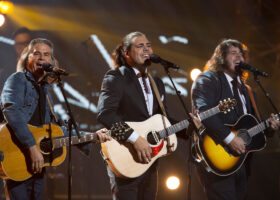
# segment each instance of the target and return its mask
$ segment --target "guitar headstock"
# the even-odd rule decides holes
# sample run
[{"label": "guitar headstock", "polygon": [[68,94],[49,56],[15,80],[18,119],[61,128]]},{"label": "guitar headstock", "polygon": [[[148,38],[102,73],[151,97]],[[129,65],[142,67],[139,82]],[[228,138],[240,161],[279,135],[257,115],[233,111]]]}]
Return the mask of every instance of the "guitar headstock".
[{"label": "guitar headstock", "polygon": [[133,131],[134,130],[130,127],[129,127],[127,123],[123,122],[119,122],[114,124],[113,124],[110,130],[111,134],[112,137],[119,141],[126,141]]},{"label": "guitar headstock", "polygon": [[231,108],[232,110],[236,104],[236,100],[234,99],[227,98],[229,99],[226,100],[225,98],[224,100],[219,102],[218,109],[219,107],[220,112],[224,112],[224,114],[227,114],[225,113],[230,112]]}]

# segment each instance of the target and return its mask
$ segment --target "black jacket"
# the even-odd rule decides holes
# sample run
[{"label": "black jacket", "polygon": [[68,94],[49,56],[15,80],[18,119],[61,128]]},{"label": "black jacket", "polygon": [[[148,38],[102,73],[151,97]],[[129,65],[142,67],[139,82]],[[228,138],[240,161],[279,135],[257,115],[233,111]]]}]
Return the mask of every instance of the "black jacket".
[{"label": "black jacket", "polygon": [[[99,122],[103,124],[106,128],[110,128],[114,123],[122,121],[134,121],[138,122],[143,121],[149,118],[149,116],[143,92],[141,86],[135,73],[132,68],[123,66],[118,69],[114,70],[110,70],[105,74],[102,85],[101,92],[98,103],[98,114],[97,118]],[[165,91],[163,82],[158,77],[153,77],[155,81],[159,91],[161,98],[163,98],[163,103],[165,106]],[[162,114],[161,110],[153,90],[153,115],[158,113]]]},{"label": "black jacket", "polygon": [[[234,98],[229,84],[223,72],[217,72],[217,73],[210,71],[206,71],[201,73],[194,83],[192,87],[192,103],[193,107],[201,112],[216,106],[218,105],[220,100],[228,99],[229,98],[233,99]],[[220,113],[209,118],[204,120],[203,123],[208,130],[209,135],[218,143],[222,143],[224,139],[228,136],[231,131],[229,127],[228,127],[223,124],[232,124],[236,122],[240,116],[239,117],[237,113],[235,109],[226,114]],[[241,86],[244,93],[246,102],[246,106],[248,114],[255,114],[251,104],[249,94],[246,87],[243,83]],[[238,106],[243,106],[241,105],[235,105]]]}]

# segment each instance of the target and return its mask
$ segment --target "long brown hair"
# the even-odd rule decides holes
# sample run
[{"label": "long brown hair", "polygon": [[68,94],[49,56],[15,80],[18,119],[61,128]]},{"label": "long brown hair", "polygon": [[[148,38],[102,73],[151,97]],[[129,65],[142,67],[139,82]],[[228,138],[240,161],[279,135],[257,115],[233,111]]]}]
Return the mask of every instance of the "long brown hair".
[{"label": "long brown hair", "polygon": [[208,60],[205,66],[205,70],[210,70],[215,72],[220,71],[227,67],[226,64],[226,56],[228,52],[228,50],[231,46],[239,48],[241,53],[245,60],[247,60],[248,54],[248,49],[245,45],[238,41],[233,39],[225,39],[216,47],[214,52],[210,59]]}]

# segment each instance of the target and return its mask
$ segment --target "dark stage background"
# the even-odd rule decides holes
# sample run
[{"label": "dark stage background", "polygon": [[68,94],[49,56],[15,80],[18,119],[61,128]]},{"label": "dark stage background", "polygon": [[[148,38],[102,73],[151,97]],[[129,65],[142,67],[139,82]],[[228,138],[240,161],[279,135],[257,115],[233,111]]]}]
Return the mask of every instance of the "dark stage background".
[{"label": "dark stage background", "polygon": [[[6,15],[6,24],[0,28],[0,84],[1,90],[5,80],[16,68],[16,56],[10,39],[13,32],[20,27],[24,26],[35,32],[37,36],[44,37],[51,39],[55,45],[55,54],[61,66],[72,74],[64,78],[67,94],[77,121],[81,130],[94,131],[102,126],[96,122],[96,108],[102,79],[106,71],[110,69],[111,60],[109,55],[115,47],[127,33],[138,30],[145,33],[152,43],[154,53],[181,66],[180,71],[170,71],[176,84],[181,91],[187,107],[191,110],[190,97],[190,90],[192,82],[189,75],[190,70],[195,67],[202,69],[221,39],[226,38],[233,38],[244,42],[250,49],[250,64],[270,74],[269,78],[261,78],[261,82],[270,93],[273,100],[278,108],[280,107],[279,81],[280,73],[280,25],[279,20],[280,2],[276,0],[239,0],[233,1],[211,0],[168,0],[60,0],[13,0],[14,8],[12,13]],[[268,139],[267,147],[263,151],[255,153],[252,159],[252,173],[249,179],[249,186],[248,199],[280,199],[280,160],[279,131],[274,136]],[[99,152],[101,147],[95,144],[88,158],[82,156],[76,148],[73,153],[73,199],[111,199],[109,183],[105,170],[105,166]],[[160,159],[158,200],[172,199],[186,199],[188,179],[187,159],[189,146],[186,140],[179,138],[179,145],[177,151],[170,156]],[[44,199],[67,199],[67,168],[66,162],[59,166],[47,169],[44,190]],[[155,64],[150,67],[150,71],[161,77],[165,84],[168,95],[168,105],[174,116],[179,120],[185,119],[185,114],[161,66]],[[259,108],[266,119],[273,110],[264,95],[254,82],[250,75],[248,82],[257,93]],[[181,187],[175,191],[168,191],[164,184],[165,180],[168,175],[176,175],[181,178]],[[64,103],[61,99],[59,91],[55,86],[53,96],[55,103],[55,109],[62,118],[66,119]],[[192,199],[205,199],[202,189],[193,171]]]}]

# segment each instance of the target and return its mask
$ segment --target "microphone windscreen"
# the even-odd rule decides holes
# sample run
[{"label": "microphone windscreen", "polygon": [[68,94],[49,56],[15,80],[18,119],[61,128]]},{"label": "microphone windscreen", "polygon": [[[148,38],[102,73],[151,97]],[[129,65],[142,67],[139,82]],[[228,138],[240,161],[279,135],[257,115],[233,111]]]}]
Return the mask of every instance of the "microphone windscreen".
[{"label": "microphone windscreen", "polygon": [[161,62],[161,58],[157,55],[155,54],[151,54],[150,56],[150,60],[155,63],[160,63]]}]

